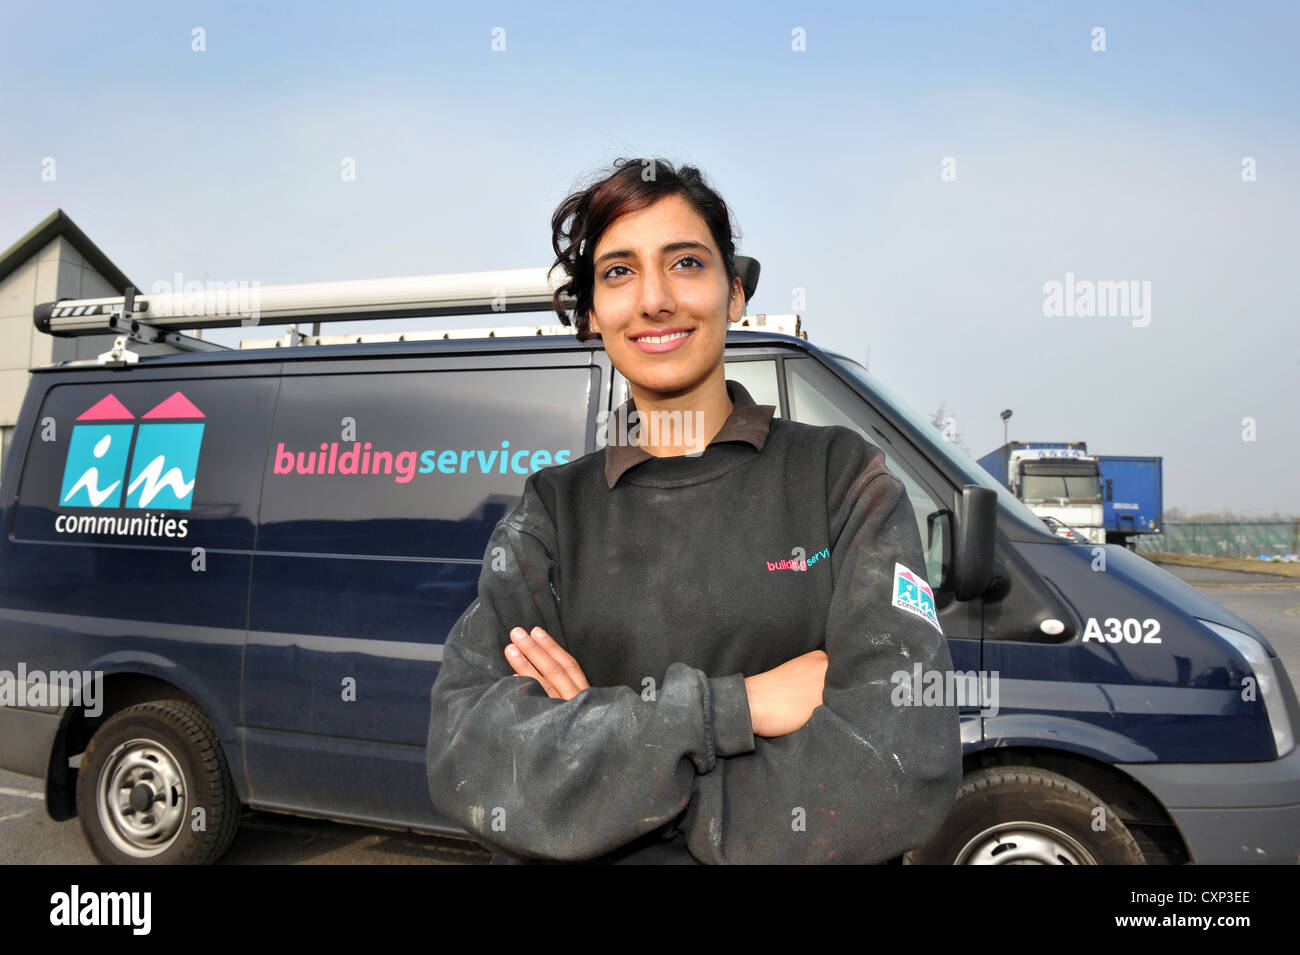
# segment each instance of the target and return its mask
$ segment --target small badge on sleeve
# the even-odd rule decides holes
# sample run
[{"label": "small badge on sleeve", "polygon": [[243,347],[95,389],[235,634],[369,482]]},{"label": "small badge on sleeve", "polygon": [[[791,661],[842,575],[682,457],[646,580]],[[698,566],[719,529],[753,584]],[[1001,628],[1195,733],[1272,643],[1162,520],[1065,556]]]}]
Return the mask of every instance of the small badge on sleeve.
[{"label": "small badge on sleeve", "polygon": [[900,563],[895,563],[892,605],[904,611],[920,617],[928,622],[942,635],[942,630],[938,621],[936,608],[932,591],[925,581]]}]

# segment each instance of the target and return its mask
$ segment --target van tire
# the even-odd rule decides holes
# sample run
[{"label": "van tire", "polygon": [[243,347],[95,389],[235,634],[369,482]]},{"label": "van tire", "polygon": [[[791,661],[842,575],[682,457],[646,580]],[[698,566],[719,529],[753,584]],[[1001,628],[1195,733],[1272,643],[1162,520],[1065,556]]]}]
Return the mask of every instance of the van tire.
[{"label": "van tire", "polygon": [[[954,804],[937,833],[926,844],[905,854],[904,864],[1096,864],[1141,865],[1147,862],[1132,834],[1104,801],[1065,776],[1035,767],[994,767],[973,772],[962,781]],[[1099,807],[1104,814],[1104,829],[1096,832],[1092,826]]]},{"label": "van tire", "polygon": [[[78,770],[77,789],[78,815],[93,854],[104,864],[147,865],[210,864],[222,856],[233,841],[239,822],[240,805],[217,735],[210,721],[195,704],[177,700],[157,700],[131,706],[108,718],[89,741]],[[109,799],[109,792],[125,793],[132,780],[131,794],[123,799]],[[196,831],[195,825],[201,817],[204,825]]]}]

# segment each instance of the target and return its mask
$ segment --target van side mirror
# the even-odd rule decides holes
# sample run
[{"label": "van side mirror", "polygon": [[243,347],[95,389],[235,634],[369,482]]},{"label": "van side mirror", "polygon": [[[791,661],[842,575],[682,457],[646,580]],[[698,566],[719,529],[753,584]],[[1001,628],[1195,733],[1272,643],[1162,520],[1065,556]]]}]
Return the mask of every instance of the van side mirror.
[{"label": "van side mirror", "polygon": [[995,491],[972,484],[963,485],[957,520],[954,567],[954,587],[956,600],[969,600],[980,596],[987,590],[994,576],[994,560],[997,514],[997,496]]}]

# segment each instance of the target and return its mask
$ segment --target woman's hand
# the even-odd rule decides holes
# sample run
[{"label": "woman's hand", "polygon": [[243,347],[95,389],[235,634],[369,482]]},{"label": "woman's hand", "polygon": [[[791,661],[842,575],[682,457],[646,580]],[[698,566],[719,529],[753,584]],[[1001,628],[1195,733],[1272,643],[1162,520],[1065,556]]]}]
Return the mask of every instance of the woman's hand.
[{"label": "woman's hand", "polygon": [[766,737],[778,737],[794,732],[808,722],[814,709],[823,704],[823,693],[828,663],[827,653],[822,650],[813,650],[772,669],[745,679],[745,684],[749,700],[752,729],[755,736]]},{"label": "woman's hand", "polygon": [[532,677],[539,682],[549,697],[568,701],[590,685],[575,658],[561,647],[546,631],[538,626],[530,633],[519,626],[510,631],[511,644],[504,649],[506,659],[518,675]]}]

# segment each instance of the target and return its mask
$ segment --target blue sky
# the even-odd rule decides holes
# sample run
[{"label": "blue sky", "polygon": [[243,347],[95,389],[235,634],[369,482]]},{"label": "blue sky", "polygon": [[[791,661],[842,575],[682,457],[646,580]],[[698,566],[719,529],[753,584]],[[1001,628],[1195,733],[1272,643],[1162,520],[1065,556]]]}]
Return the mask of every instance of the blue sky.
[{"label": "blue sky", "polygon": [[[1298,512],[1300,329],[1293,292],[1300,202],[1300,68],[1291,52],[1300,21],[1296,4],[1030,3],[972,4],[606,4],[9,3],[0,12],[0,247],[60,206],[141,287],[182,272],[187,279],[281,283],[549,265],[549,215],[568,191],[616,157],[655,155],[700,166],[731,205],[741,230],[740,250],[764,263],[751,312],[788,312],[799,288],[811,340],[859,358],[923,413],[944,404],[976,456],[1002,442],[1001,409],[1013,408],[1012,439],[1083,440],[1100,453],[1164,455],[1167,506]],[[1142,328],[1123,316],[1044,316],[1043,285],[1069,273],[1081,280],[1151,282],[1150,323]],[[357,182],[341,181],[342,157],[356,158]],[[1254,158],[1257,181],[1242,182],[1242,157]],[[1091,50],[1093,28],[1106,29],[1106,51]],[[41,181],[43,158],[55,158],[57,179]],[[420,328],[471,324],[462,319],[417,321]],[[1245,417],[1255,418],[1256,441],[1241,440]],[[191,50],[193,28],[204,29],[206,51]],[[955,160],[956,180],[940,178],[944,157]],[[804,30],[807,50],[792,51],[792,30]],[[492,51],[493,29],[504,28],[505,51]]]}]

